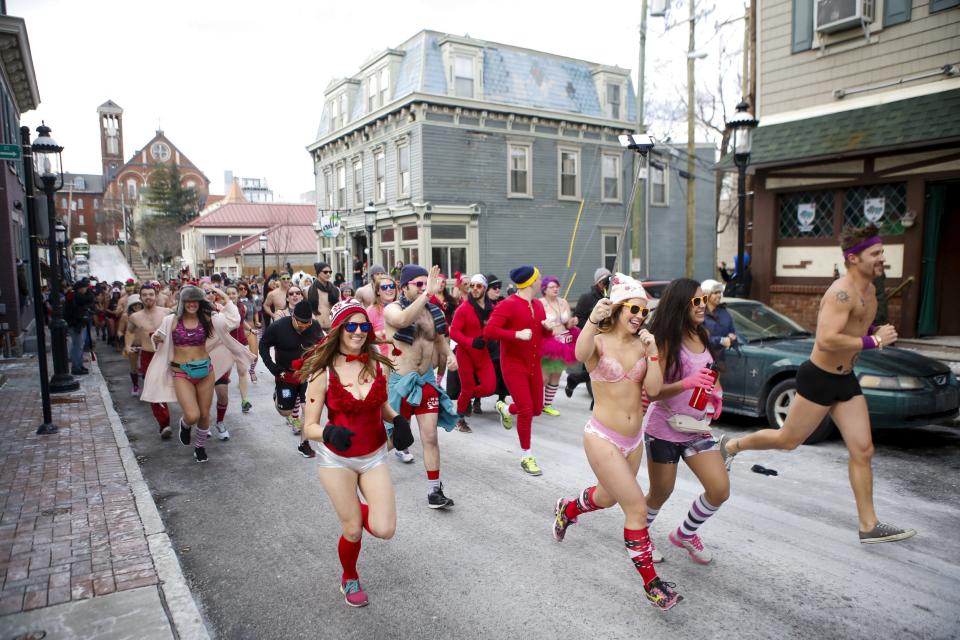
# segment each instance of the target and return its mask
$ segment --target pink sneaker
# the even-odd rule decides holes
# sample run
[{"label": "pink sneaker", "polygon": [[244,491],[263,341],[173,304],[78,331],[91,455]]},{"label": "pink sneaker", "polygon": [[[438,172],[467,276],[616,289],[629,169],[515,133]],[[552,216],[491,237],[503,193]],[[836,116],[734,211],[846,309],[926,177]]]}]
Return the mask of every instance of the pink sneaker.
[{"label": "pink sneaker", "polygon": [[710,563],[712,559],[712,555],[704,546],[698,535],[688,538],[681,536],[678,531],[671,531],[668,536],[671,543],[678,547],[686,550],[694,562],[704,565]]},{"label": "pink sneaker", "polygon": [[358,580],[354,579],[350,580],[342,580],[340,590],[344,597],[346,604],[352,607],[362,607],[368,605],[368,599]]},{"label": "pink sneaker", "polygon": [[654,564],[658,564],[664,562],[664,557],[661,552],[657,550],[651,537],[650,541],[652,561]]}]

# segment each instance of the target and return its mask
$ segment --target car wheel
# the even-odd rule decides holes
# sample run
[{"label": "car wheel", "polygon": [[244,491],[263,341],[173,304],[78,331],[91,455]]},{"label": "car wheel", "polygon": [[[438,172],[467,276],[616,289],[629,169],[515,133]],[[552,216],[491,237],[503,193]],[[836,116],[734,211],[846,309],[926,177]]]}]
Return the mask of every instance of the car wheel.
[{"label": "car wheel", "polygon": [[[765,406],[766,414],[770,427],[776,429],[782,428],[787,416],[790,407],[796,395],[796,382],[794,378],[789,378],[778,383],[772,388],[767,397]],[[831,419],[828,415],[806,440],[803,444],[815,444],[827,439],[834,433],[834,426]]]}]

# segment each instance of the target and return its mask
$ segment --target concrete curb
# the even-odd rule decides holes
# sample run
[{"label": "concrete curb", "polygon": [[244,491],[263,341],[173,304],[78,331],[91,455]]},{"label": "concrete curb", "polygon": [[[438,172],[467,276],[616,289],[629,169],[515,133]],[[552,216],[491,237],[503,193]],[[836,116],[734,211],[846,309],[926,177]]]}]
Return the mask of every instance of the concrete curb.
[{"label": "concrete curb", "polygon": [[100,380],[98,385],[115,438],[123,465],[143,524],[150,551],[160,582],[159,587],[166,606],[166,612],[176,637],[202,640],[209,640],[210,636],[195,600],[188,586],[170,540],[148,486],[143,477],[119,416],[116,411],[98,364],[90,371]]}]

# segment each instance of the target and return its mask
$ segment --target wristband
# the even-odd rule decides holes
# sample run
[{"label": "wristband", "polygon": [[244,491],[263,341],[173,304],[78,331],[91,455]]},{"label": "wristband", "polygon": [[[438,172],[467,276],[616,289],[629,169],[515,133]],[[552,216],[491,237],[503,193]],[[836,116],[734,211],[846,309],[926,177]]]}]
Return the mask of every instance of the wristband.
[{"label": "wristband", "polygon": [[868,330],[868,331],[867,335],[871,335],[875,334],[879,327],[877,325],[871,324]]},{"label": "wristband", "polygon": [[593,320],[592,317],[588,317],[588,322],[592,323],[596,325],[599,325],[599,322]]},{"label": "wristband", "polygon": [[650,355],[646,357],[648,358],[647,359],[652,362],[657,362],[659,359],[658,355]]},{"label": "wristband", "polygon": [[875,336],[867,335],[861,337],[862,347],[863,351],[874,349],[880,347],[880,340]]}]

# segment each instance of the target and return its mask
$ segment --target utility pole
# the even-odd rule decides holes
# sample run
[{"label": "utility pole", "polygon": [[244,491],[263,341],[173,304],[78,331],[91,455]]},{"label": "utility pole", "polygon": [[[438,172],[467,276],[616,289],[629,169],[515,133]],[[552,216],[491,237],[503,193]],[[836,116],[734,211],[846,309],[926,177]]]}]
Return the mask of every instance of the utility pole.
[{"label": "utility pole", "polygon": [[[632,212],[631,257],[630,272],[641,271],[641,264],[647,265],[641,272],[644,277],[649,277],[649,258],[648,254],[649,242],[646,243],[641,253],[641,244],[644,238],[648,238],[649,232],[644,216],[646,205],[646,187],[648,179],[649,161],[646,167],[641,170],[639,177],[642,182],[639,197],[635,198]],[[645,103],[645,52],[648,5],[648,0],[641,0],[641,15],[638,72],[637,101],[637,133],[646,133],[646,128],[644,123]],[[644,161],[643,156],[637,155],[637,162]]]},{"label": "utility pole", "polygon": [[688,103],[687,118],[687,204],[686,227],[686,275],[689,279],[694,277],[694,254],[696,211],[694,174],[695,170],[695,55],[695,0],[688,0],[689,6],[689,26],[687,65],[687,99]]}]

